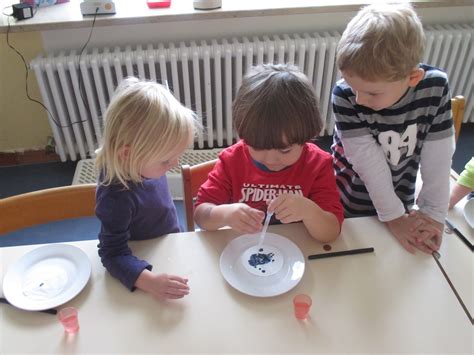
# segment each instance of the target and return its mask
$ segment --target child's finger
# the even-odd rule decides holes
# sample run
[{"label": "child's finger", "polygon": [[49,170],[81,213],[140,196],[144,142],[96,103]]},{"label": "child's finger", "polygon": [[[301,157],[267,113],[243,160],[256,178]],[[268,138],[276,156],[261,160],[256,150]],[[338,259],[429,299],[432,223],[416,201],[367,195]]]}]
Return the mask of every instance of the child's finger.
[{"label": "child's finger", "polygon": [[189,279],[178,276],[174,275],[170,275],[169,278],[170,280],[179,282],[183,284],[187,284],[188,280]]},{"label": "child's finger", "polygon": [[435,250],[438,251],[441,245],[442,239],[442,234],[440,235],[436,235],[432,238],[432,242],[433,241],[435,246]]},{"label": "child's finger", "polygon": [[432,252],[437,250],[437,247],[434,240],[432,239],[426,239],[422,245],[424,245]]},{"label": "child's finger", "polygon": [[426,224],[424,220],[422,219],[416,218],[412,223],[410,228],[410,232],[412,232],[418,229],[423,227]]},{"label": "child's finger", "polygon": [[416,246],[418,249],[426,253],[430,254],[434,251],[438,250],[438,248],[435,242],[435,237],[430,233],[426,231],[425,231],[420,234],[420,238],[417,239]]},{"label": "child's finger", "polygon": [[244,233],[251,234],[256,233],[261,230],[262,226],[261,223],[254,223],[256,222],[249,219],[244,219],[240,221],[237,221],[232,227],[232,228]]},{"label": "child's finger", "polygon": [[416,238],[418,242],[424,242],[431,239],[435,238],[439,238],[442,236],[441,235],[437,229],[432,227],[433,226],[426,226],[425,228],[419,229]]},{"label": "child's finger", "polygon": [[417,249],[427,254],[432,254],[433,251],[435,251],[430,248],[430,247],[423,243],[422,243],[418,245],[416,245],[416,247]]},{"label": "child's finger", "polygon": [[177,295],[166,292],[163,296],[168,299],[179,299],[184,297],[186,295]]},{"label": "child's finger", "polygon": [[264,212],[255,208],[250,207],[246,205],[245,205],[241,207],[240,219],[245,218],[247,219],[250,218],[256,222],[254,223],[261,223],[261,222],[265,216]]},{"label": "child's finger", "polygon": [[287,194],[282,194],[278,196],[278,197],[271,201],[271,202],[268,206],[268,210],[272,212],[276,212],[280,206],[284,203]]},{"label": "child's finger", "polygon": [[259,230],[262,228],[262,223],[263,219],[258,218],[258,219],[251,215],[246,215],[248,216],[244,216],[241,220],[240,223],[244,228],[252,230],[252,231]]},{"label": "child's finger", "polygon": [[263,223],[265,216],[265,212],[262,211],[257,209],[251,209],[250,214],[250,216],[254,219],[256,223],[260,224]]},{"label": "child's finger", "polygon": [[410,230],[410,237],[416,242],[422,241],[424,239],[423,237],[423,233],[424,231],[417,229],[413,230]]},{"label": "child's finger", "polygon": [[167,285],[167,289],[171,289],[187,292],[189,291],[189,287],[187,284],[176,281],[174,281],[170,280]]},{"label": "child's finger", "polygon": [[407,239],[401,239],[399,240],[403,248],[408,251],[408,252],[412,254],[416,254],[415,248],[412,245]]},{"label": "child's finger", "polygon": [[292,222],[290,219],[292,215],[290,211],[287,209],[285,209],[277,213],[277,218],[283,223],[288,223]]},{"label": "child's finger", "polygon": [[[169,285],[171,286],[167,287],[165,292],[177,295],[184,295],[189,293],[189,288],[186,288],[176,287],[176,285]],[[177,284],[180,285],[182,284]]]}]

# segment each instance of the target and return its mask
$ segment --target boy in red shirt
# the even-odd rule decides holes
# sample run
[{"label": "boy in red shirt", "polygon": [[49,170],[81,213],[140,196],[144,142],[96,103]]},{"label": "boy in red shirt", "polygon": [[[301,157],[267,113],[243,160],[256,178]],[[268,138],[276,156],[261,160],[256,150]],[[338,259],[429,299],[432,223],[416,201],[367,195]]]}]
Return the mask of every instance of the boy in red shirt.
[{"label": "boy in red shirt", "polygon": [[255,233],[261,230],[265,214],[269,212],[274,212],[271,223],[282,223],[303,222],[312,237],[321,242],[329,242],[335,240],[339,234],[343,220],[343,212],[336,186],[331,156],[309,141],[319,135],[322,128],[322,123],[314,90],[305,75],[295,67],[288,65],[263,65],[256,68],[245,77],[233,104],[233,117],[237,132],[241,140],[221,153],[215,167],[199,190],[194,215],[196,223],[203,229],[214,230],[227,226],[244,233]]}]

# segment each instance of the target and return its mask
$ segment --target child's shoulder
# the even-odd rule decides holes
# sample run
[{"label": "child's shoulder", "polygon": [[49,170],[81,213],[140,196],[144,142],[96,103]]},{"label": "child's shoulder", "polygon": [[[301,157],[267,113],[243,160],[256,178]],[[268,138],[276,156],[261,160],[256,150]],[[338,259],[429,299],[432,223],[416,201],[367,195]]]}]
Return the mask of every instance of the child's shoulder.
[{"label": "child's shoulder", "polygon": [[425,74],[423,80],[422,78],[422,82],[427,80],[429,81],[436,80],[446,82],[448,81],[448,76],[446,72],[439,68],[426,64],[420,64],[420,68],[424,70]]},{"label": "child's shoulder", "polygon": [[307,158],[305,159],[308,161],[318,161],[321,163],[326,163],[328,162],[332,164],[332,155],[329,153],[320,148],[317,144],[318,143],[314,143],[310,142],[312,143],[306,143]]},{"label": "child's shoulder", "polygon": [[219,158],[224,160],[233,159],[242,159],[243,155],[244,157],[246,153],[246,145],[244,141],[243,140],[239,140],[238,142],[226,148],[219,153]]},{"label": "child's shoulder", "polygon": [[332,94],[335,96],[343,97],[345,98],[353,95],[352,89],[343,78],[340,78],[335,84],[333,88]]},{"label": "child's shoulder", "polygon": [[96,198],[98,201],[107,199],[108,200],[113,200],[119,202],[123,202],[124,200],[128,200],[133,193],[132,189],[128,188],[121,184],[117,183],[112,183],[106,185],[99,183],[97,187],[96,194]]}]

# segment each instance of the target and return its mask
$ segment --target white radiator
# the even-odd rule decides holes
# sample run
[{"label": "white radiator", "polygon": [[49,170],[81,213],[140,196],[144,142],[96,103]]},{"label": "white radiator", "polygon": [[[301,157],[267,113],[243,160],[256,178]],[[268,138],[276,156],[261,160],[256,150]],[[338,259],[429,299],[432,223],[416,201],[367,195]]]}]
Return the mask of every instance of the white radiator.
[{"label": "white radiator", "polygon": [[[75,51],[39,56],[30,63],[35,72],[44,103],[63,127],[59,129],[49,117],[58,153],[62,161],[82,159],[93,157],[102,135],[102,115],[119,81],[128,76],[136,76],[168,84],[177,99],[197,113],[205,129],[195,140],[194,150],[222,148],[231,145],[236,139],[231,116],[231,103],[246,71],[250,66],[263,63],[293,63],[303,70],[313,84],[319,98],[322,116],[325,120],[325,134],[332,134],[334,124],[331,117],[330,100],[331,89],[338,76],[335,66],[335,50],[340,35],[336,31],[322,33],[300,34],[217,40],[174,44],[175,43],[119,48],[96,48],[84,52],[79,63],[79,53]],[[474,25],[453,25],[427,27],[427,48],[423,62],[444,68],[449,74],[453,94],[461,94],[467,98],[465,121],[473,121],[473,35]],[[83,79],[84,103],[79,90],[79,74]]]}]

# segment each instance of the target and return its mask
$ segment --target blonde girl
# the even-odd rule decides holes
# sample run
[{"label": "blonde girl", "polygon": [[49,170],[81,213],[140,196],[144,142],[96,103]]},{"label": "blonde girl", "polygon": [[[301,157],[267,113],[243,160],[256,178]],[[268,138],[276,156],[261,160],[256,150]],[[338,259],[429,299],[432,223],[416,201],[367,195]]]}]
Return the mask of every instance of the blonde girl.
[{"label": "blonde girl", "polygon": [[178,158],[192,142],[196,127],[195,115],[192,111],[181,105],[165,87],[154,82],[144,81],[134,78],[126,78],[118,87],[108,107],[104,117],[105,126],[102,146],[97,151],[96,166],[99,173],[99,180],[96,195],[96,214],[102,223],[99,235],[99,255],[105,268],[125,286],[132,291],[138,288],[159,298],[177,299],[183,297],[189,293],[188,279],[178,276],[152,272],[152,265],[134,256],[128,245],[128,240],[142,240],[180,231],[176,210],[169,191],[165,173],[178,164]]}]

